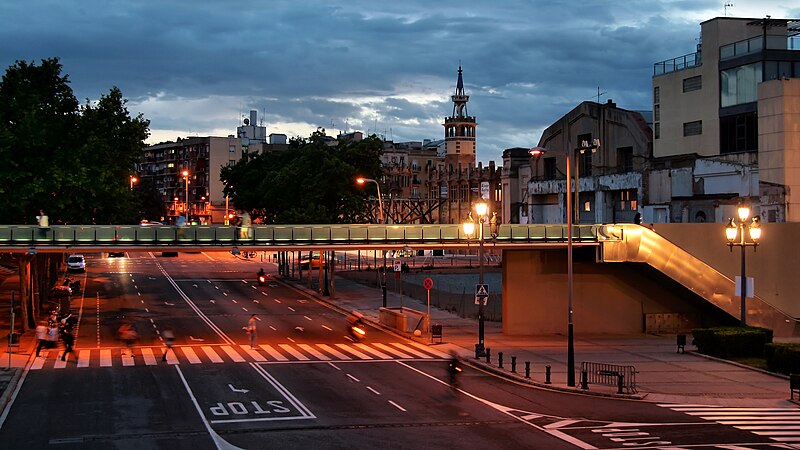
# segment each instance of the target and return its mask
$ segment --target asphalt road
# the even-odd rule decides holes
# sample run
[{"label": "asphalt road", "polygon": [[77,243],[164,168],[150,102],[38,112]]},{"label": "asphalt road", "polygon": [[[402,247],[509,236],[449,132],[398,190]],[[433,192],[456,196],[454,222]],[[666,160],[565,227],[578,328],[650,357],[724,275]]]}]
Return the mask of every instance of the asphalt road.
[{"label": "asphalt road", "polygon": [[[726,422],[751,422],[758,426],[781,416],[781,411],[704,409],[687,405],[660,405],[534,389],[467,367],[457,391],[446,384],[446,354],[441,348],[412,343],[377,329],[369,329],[366,341],[356,344],[347,337],[343,314],[275,279],[259,287],[254,278],[259,266],[274,272],[274,265],[239,260],[226,253],[181,254],[176,259],[142,252],[125,258],[87,257],[87,275],[81,278],[83,293],[72,301],[73,312],[80,315],[75,354],[60,362],[60,351],[51,350],[31,365],[0,429],[0,448],[164,449],[289,448],[602,448],[782,448],[786,445],[735,427]],[[134,322],[140,336],[130,357],[115,336],[122,321]],[[257,347],[252,351],[243,328],[253,313],[258,317]],[[162,363],[164,348],[161,333],[167,326],[176,332],[176,346]],[[785,416],[784,426],[798,426]]]}]

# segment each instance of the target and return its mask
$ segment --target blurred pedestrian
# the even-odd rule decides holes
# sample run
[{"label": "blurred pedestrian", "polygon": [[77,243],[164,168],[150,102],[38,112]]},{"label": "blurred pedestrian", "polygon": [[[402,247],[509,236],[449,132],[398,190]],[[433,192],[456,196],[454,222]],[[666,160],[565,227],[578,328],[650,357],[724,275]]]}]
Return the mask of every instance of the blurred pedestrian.
[{"label": "blurred pedestrian", "polygon": [[138,333],[135,328],[133,324],[129,322],[125,322],[120,325],[118,332],[118,338],[125,343],[126,350],[123,350],[122,355],[125,356],[127,350],[132,358],[134,356],[132,348],[133,344],[138,338]]},{"label": "blurred pedestrian", "polygon": [[41,321],[37,326],[35,330],[36,338],[37,340],[36,357],[39,357],[41,349],[46,347],[47,339],[47,335],[48,327],[46,326],[46,322]]},{"label": "blurred pedestrian", "polygon": [[61,334],[61,338],[63,342],[65,348],[61,360],[65,362],[67,353],[74,353],[73,348],[74,340],[74,336],[72,332],[72,326],[66,324],[60,329]]},{"label": "blurred pedestrian", "polygon": [[250,231],[252,223],[250,215],[246,211],[242,210],[239,215],[240,239],[250,239]]},{"label": "blurred pedestrian", "polygon": [[45,214],[44,210],[40,210],[40,214],[36,216],[37,222],[39,229],[39,235],[42,237],[46,237],[47,230],[49,229],[49,217]]},{"label": "blurred pedestrian", "polygon": [[56,326],[54,321],[54,325],[47,327],[47,331],[45,347],[49,349],[56,348],[57,343],[58,339],[59,330],[57,326]]},{"label": "blurred pedestrian", "polygon": [[173,346],[175,340],[175,336],[173,330],[169,327],[165,327],[161,333],[161,336],[165,344],[165,348],[164,353],[162,357],[162,361],[167,361],[167,352],[172,349],[174,355],[175,355],[174,351]]},{"label": "blurred pedestrian", "polygon": [[255,314],[253,314],[248,321],[247,324],[244,328],[249,336],[249,340],[251,349],[254,350],[256,349],[257,335],[257,319]]}]

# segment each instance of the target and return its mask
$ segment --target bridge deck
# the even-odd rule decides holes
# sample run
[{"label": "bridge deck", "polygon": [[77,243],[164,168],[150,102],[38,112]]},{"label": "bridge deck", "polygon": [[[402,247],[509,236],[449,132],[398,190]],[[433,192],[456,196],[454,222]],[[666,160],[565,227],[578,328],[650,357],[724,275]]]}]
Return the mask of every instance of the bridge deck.
[{"label": "bridge deck", "polygon": [[[413,245],[417,248],[467,247],[477,245],[477,239],[466,236],[460,224],[406,225],[346,225],[259,225],[246,228],[218,225],[177,227],[171,226],[109,225],[74,225],[49,227],[0,225],[0,250],[13,252],[36,251],[60,251],[77,248],[100,251],[107,249],[147,250],[174,247],[185,249],[225,250],[232,248],[279,248],[285,250],[307,248],[352,249],[359,248],[392,248]],[[567,227],[560,224],[500,224],[496,237],[491,237],[489,224],[484,224],[485,243],[501,247],[528,246],[532,244],[563,246],[567,239]],[[574,225],[573,230],[573,242],[577,245],[597,245],[600,240],[607,239],[602,225]]]}]

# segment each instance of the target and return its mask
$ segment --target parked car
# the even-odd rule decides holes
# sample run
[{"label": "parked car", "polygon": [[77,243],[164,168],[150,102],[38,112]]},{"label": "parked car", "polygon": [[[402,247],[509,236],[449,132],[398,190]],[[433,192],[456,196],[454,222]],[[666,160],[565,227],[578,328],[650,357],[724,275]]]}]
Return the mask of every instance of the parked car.
[{"label": "parked car", "polygon": [[85,272],[85,257],[81,254],[73,254],[68,256],[67,263],[67,268],[68,272]]},{"label": "parked car", "polygon": [[[311,267],[314,268],[324,267],[322,263],[321,257],[320,253],[314,253],[311,262]],[[309,254],[303,254],[300,259],[300,267],[303,269],[309,269]]]}]

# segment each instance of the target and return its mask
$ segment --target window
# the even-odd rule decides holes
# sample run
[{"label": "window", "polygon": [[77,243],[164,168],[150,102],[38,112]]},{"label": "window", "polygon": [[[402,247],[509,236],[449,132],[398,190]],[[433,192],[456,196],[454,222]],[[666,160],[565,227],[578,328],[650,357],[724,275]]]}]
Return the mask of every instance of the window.
[{"label": "window", "polygon": [[[582,150],[577,154],[578,162],[578,171],[581,176],[592,176],[592,150]],[[591,145],[592,141],[591,134],[582,134],[577,136],[577,140],[580,146]]]},{"label": "window", "polygon": [[461,186],[460,184],[460,200],[464,203],[467,199],[468,187],[466,184],[462,184]]},{"label": "window", "polygon": [[544,158],[544,180],[552,180],[556,178],[556,158]]},{"label": "window", "polygon": [[753,112],[738,115],[720,118],[720,153],[732,153],[750,151],[754,151],[758,149],[758,122],[757,113]]},{"label": "window", "polygon": [[619,192],[620,194],[619,211],[633,211],[637,209],[637,195],[636,190],[632,189],[628,190],[623,190]]},{"label": "window", "polygon": [[656,104],[660,103],[660,87],[654,87],[653,97],[654,99],[653,101],[655,105]]},{"label": "window", "polygon": [[683,91],[684,93],[688,92],[702,89],[702,80],[701,76],[695,76],[693,77],[687,78],[683,80]]},{"label": "window", "polygon": [[687,122],[683,124],[683,135],[685,136],[702,135],[702,121],[693,121],[691,122]]},{"label": "window", "polygon": [[721,71],[720,100],[720,106],[725,107],[757,101],[757,84],[762,81],[762,66],[760,62]]},{"label": "window", "polygon": [[633,147],[623,147],[617,149],[617,165],[621,172],[633,172]]},{"label": "window", "polygon": [[660,123],[655,123],[654,126],[654,137],[655,139],[659,139],[660,137]]},{"label": "window", "polygon": [[660,121],[660,105],[654,105],[654,121],[656,122]]}]

